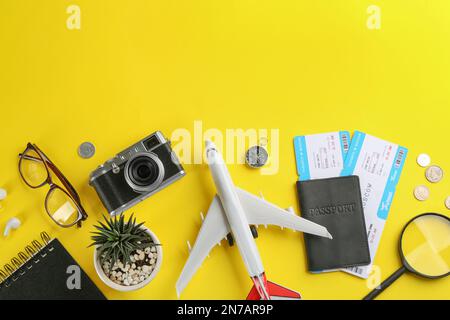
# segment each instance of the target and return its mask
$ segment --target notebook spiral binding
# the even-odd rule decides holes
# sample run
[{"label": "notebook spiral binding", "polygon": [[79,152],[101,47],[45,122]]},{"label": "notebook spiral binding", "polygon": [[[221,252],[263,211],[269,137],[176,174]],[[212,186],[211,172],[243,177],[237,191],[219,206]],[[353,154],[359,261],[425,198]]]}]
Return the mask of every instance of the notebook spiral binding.
[{"label": "notebook spiral binding", "polygon": [[28,245],[24,249],[24,251],[20,251],[17,255],[17,257],[12,258],[10,263],[6,263],[2,269],[0,269],[0,284],[6,280],[10,276],[23,265],[40,252],[40,250],[48,244],[51,240],[51,239],[47,232],[41,232],[40,236],[42,241],[34,240]]}]

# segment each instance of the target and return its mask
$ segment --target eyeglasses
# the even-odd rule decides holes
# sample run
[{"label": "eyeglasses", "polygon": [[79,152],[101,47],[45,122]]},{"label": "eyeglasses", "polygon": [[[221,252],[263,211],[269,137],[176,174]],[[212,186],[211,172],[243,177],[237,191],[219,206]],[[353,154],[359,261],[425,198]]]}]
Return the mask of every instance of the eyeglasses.
[{"label": "eyeglasses", "polygon": [[[87,219],[88,216],[81,204],[79,196],[74,188],[61,172],[35,144],[28,143],[24,152],[19,155],[19,172],[24,182],[31,188],[36,189],[48,184],[50,187],[45,199],[45,208],[47,213],[54,222],[59,226],[67,228],[76,225],[81,228],[81,222]],[[55,183],[52,178],[52,174],[56,176],[60,182],[61,186]]]}]

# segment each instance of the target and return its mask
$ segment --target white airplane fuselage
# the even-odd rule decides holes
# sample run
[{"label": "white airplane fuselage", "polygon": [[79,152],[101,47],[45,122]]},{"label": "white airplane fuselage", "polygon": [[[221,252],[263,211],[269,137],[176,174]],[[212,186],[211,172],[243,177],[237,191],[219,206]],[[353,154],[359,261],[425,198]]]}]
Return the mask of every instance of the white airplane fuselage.
[{"label": "white airplane fuselage", "polygon": [[223,238],[230,232],[243,260],[246,269],[254,284],[247,298],[252,300],[259,299],[267,300],[272,298],[277,299],[301,299],[301,295],[294,291],[267,280],[261,258],[251,231],[250,225],[272,225],[312,234],[331,239],[332,237],[325,227],[299,217],[243,190],[236,188],[221,154],[212,142],[206,140],[206,158],[217,190],[217,194],[211,203],[193,248],[188,244],[190,251],[189,257],[176,283],[176,292],[179,296],[214,246],[220,243]]},{"label": "white airplane fuselage", "polygon": [[228,170],[221,155],[212,142],[208,142],[206,146],[206,152],[208,163],[217,191],[218,196],[221,202],[235,242],[249,274],[251,278],[260,277],[264,274],[264,267],[251,231],[249,225],[246,215],[242,206]]}]

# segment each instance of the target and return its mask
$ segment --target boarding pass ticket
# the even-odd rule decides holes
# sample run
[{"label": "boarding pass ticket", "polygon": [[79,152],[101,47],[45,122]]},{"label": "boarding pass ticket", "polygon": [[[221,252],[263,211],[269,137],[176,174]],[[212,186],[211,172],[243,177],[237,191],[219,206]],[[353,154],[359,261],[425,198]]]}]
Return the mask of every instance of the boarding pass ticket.
[{"label": "boarding pass ticket", "polygon": [[361,192],[367,230],[370,254],[372,263],[367,266],[347,268],[342,270],[362,278],[368,278],[371,270],[374,259],[394,195],[406,158],[408,150],[396,144],[385,141],[358,131],[356,131],[353,136],[349,151],[345,161],[341,176],[355,175],[359,176],[361,188]]},{"label": "boarding pass ticket", "polygon": [[294,145],[298,175],[300,181],[304,181],[312,179],[316,179],[334,177],[338,177],[343,169],[346,156],[350,146],[350,135],[348,131],[335,132],[294,137]]}]

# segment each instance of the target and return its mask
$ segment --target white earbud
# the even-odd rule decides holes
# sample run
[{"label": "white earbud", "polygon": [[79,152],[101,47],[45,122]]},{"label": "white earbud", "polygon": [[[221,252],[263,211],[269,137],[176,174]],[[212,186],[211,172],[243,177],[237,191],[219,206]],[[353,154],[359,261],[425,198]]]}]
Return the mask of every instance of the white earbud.
[{"label": "white earbud", "polygon": [[0,200],[4,200],[5,199],[7,195],[7,191],[5,189],[1,188],[0,189]]},{"label": "white earbud", "polygon": [[9,235],[11,229],[17,229],[21,226],[21,222],[18,218],[14,217],[10,219],[9,219],[6,224],[3,235],[6,237]]}]

